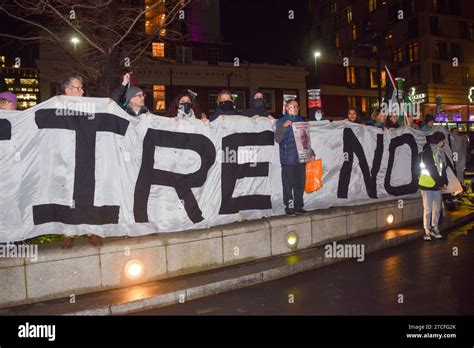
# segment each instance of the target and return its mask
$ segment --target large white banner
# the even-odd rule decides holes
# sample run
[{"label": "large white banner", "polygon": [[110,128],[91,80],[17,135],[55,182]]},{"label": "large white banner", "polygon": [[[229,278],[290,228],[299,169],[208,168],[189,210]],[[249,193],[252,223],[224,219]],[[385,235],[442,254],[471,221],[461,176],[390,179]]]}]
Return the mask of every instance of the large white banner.
[{"label": "large white banner", "polygon": [[[208,124],[198,120],[181,120],[152,116],[139,119],[129,116],[116,104],[105,98],[55,97],[33,108],[20,112],[0,112],[0,242],[23,240],[45,234],[78,234],[93,233],[101,236],[138,235],[208,227],[246,219],[257,219],[284,213],[278,143],[274,143],[274,125],[266,118],[251,118],[232,115]],[[424,133],[407,127],[383,132],[378,129],[341,121],[337,122],[310,122],[311,147],[323,163],[323,189],[304,196],[305,208],[309,210],[376,202],[401,197],[412,197],[417,194],[416,157],[426,141]]]}]

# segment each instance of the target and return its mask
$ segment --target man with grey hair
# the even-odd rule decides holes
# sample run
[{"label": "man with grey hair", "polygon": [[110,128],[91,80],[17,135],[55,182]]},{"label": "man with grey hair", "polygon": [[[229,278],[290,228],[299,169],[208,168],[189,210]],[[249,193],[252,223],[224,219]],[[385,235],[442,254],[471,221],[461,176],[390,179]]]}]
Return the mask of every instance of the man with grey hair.
[{"label": "man with grey hair", "polygon": [[[76,76],[71,76],[64,79],[61,84],[61,95],[69,96],[82,97],[84,93],[83,85],[83,81],[82,77],[75,75]],[[72,248],[76,238],[72,235],[66,235],[63,241],[63,248],[68,249]],[[101,246],[103,243],[102,238],[91,233],[88,237],[89,243],[95,246]]]},{"label": "man with grey hair", "polygon": [[61,84],[61,95],[70,96],[83,96],[84,92],[83,85],[83,81],[82,77],[78,76],[70,76],[63,80]]}]

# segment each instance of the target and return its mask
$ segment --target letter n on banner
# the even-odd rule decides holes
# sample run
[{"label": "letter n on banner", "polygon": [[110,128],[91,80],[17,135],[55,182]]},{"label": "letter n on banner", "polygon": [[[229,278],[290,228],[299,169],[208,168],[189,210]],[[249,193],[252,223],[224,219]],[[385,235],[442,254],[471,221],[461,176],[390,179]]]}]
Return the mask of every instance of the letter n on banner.
[{"label": "letter n on banner", "polygon": [[377,134],[377,143],[372,166],[372,170],[369,170],[368,163],[362,146],[352,130],[349,128],[345,128],[343,134],[343,152],[348,154],[348,160],[345,161],[341,169],[339,179],[337,195],[338,198],[348,198],[348,190],[351,178],[354,156],[355,153],[358,158],[368,196],[372,198],[377,198],[377,192],[376,181],[377,175],[380,169],[383,152],[383,134]]}]

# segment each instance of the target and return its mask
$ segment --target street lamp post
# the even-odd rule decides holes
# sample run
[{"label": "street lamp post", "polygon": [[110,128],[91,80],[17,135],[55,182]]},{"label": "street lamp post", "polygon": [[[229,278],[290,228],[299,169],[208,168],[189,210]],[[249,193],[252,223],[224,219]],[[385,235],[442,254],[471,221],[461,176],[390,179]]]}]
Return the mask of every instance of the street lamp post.
[{"label": "street lamp post", "polygon": [[322,57],[321,56],[321,52],[320,51],[316,51],[314,52],[315,64],[315,87],[319,87],[319,83],[318,66],[318,58]]}]

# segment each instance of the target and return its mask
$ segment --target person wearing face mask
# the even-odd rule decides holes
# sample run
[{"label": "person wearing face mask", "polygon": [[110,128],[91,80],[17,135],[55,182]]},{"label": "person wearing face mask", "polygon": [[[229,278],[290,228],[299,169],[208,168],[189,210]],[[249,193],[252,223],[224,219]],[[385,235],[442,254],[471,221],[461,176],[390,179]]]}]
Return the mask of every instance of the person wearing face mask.
[{"label": "person wearing face mask", "polygon": [[202,113],[198,104],[193,97],[189,91],[183,91],[175,97],[173,101],[170,105],[165,116],[170,117],[177,117],[181,119],[191,119],[195,118],[205,120],[207,120],[206,114]]},{"label": "person wearing face mask", "polygon": [[299,106],[297,101],[293,99],[287,102],[285,106],[285,114],[276,122],[276,129],[274,137],[275,141],[279,143],[280,153],[280,159],[282,170],[283,202],[284,200],[285,211],[288,216],[307,215],[307,211],[303,209],[304,205],[303,197],[306,175],[305,164],[299,162],[297,147],[292,127],[292,124],[298,122],[304,122],[303,118],[299,117]]},{"label": "person wearing face mask", "polygon": [[273,118],[268,111],[265,106],[266,102],[263,94],[260,90],[256,90],[256,91],[252,93],[248,108],[241,113],[243,114],[241,115],[250,117],[257,116]]},{"label": "person wearing face mask", "polygon": [[222,115],[237,115],[237,112],[235,108],[231,93],[229,90],[222,90],[219,94],[217,98],[217,107],[215,111],[209,117],[209,121],[213,121]]},{"label": "person wearing face mask", "polygon": [[423,214],[423,224],[425,233],[423,239],[429,241],[433,237],[437,239],[442,238],[438,226],[440,216],[442,195],[440,190],[448,184],[447,174],[446,173],[447,165],[443,149],[445,145],[445,135],[441,132],[437,131],[430,136],[428,143],[424,146],[419,165],[420,167],[420,172],[418,184],[422,196],[424,213]]}]

